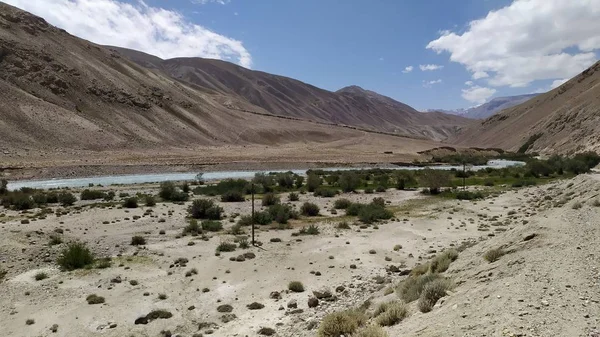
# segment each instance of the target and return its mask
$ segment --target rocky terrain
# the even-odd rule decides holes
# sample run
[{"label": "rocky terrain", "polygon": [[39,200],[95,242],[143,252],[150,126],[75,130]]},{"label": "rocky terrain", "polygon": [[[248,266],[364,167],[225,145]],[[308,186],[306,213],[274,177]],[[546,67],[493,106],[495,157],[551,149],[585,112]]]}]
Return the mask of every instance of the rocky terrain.
[{"label": "rocky terrain", "polygon": [[[373,225],[353,224],[351,219],[332,211],[333,200],[304,195],[290,203],[298,207],[305,201],[315,202],[321,209],[321,217],[293,220],[289,229],[260,227],[256,236],[262,247],[241,248],[215,255],[215,248],[224,242],[232,242],[236,236],[229,234],[234,223],[225,221],[223,231],[197,236],[181,236],[189,204],[159,203],[155,206],[129,209],[120,207],[91,207],[92,203],[80,200],[73,208],[56,208],[28,223],[21,221],[38,211],[23,213],[5,209],[1,211],[0,267],[7,272],[0,287],[4,295],[0,301],[0,314],[5,336],[53,335],[104,336],[255,336],[272,334],[278,336],[316,336],[326,314],[363,305],[372,316],[380,303],[398,299],[400,286],[412,269],[444,251],[454,247],[461,253],[444,274],[457,285],[436,303],[431,312],[421,314],[416,302],[410,303],[404,320],[383,329],[393,336],[597,336],[599,309],[598,230],[594,220],[598,218],[600,182],[596,175],[584,175],[537,187],[509,190],[480,201],[455,201],[421,196],[418,192],[393,190],[369,195],[360,192],[340,195],[354,202],[367,202],[374,197],[384,197],[396,218]],[[85,241],[98,256],[113,256],[112,264],[106,268],[68,272],[60,271],[55,263],[61,249],[71,240]],[[251,202],[223,203],[217,201],[231,220],[250,212]],[[153,193],[156,185],[121,186],[116,193]],[[297,236],[298,229],[316,224],[319,234]],[[483,258],[493,248],[503,252],[491,263]],[[290,281],[301,281],[305,290],[298,292],[288,290]],[[133,236],[142,236],[146,242],[139,246],[131,245]],[[146,316],[154,310],[165,310],[164,317]],[[90,295],[101,297],[103,303],[95,304]],[[50,243],[55,235],[61,237],[63,243]],[[348,230],[337,225],[344,220],[350,224]]]},{"label": "rocky terrain", "polygon": [[498,147],[506,149],[545,153],[572,153],[590,150],[598,150],[600,143],[597,120],[600,114],[599,105],[600,79],[600,61],[592,66],[559,87],[546,93],[535,97],[519,105],[501,112],[485,120],[464,128],[458,135],[450,137],[447,142],[452,144],[483,147]]}]

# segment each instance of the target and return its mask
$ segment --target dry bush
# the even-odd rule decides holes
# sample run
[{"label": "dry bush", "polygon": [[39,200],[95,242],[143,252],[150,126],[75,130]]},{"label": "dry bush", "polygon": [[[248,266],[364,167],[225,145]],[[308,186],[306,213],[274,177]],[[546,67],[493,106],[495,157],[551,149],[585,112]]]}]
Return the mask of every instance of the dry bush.
[{"label": "dry bush", "polygon": [[454,286],[452,281],[448,279],[441,278],[428,283],[424,288],[419,299],[418,306],[420,311],[424,313],[430,312],[439,299],[446,296],[448,290],[452,289]]},{"label": "dry bush", "polygon": [[417,300],[420,296],[424,288],[428,283],[441,278],[440,274],[426,274],[422,275],[416,276],[411,276],[399,284],[395,292],[407,303]]},{"label": "dry bush", "polygon": [[494,249],[489,250],[483,255],[484,259],[490,263],[492,263],[498,260],[504,255],[507,253],[502,249],[500,248],[496,248]]},{"label": "dry bush", "polygon": [[318,337],[338,337],[342,335],[346,336],[351,335],[360,327],[366,324],[367,318],[364,312],[356,309],[351,309],[343,311],[336,312],[326,315],[321,322],[318,332]]},{"label": "dry bush", "polygon": [[376,321],[379,325],[384,326],[391,326],[395,325],[399,323],[407,316],[408,312],[407,306],[403,303],[399,301],[388,302],[383,311],[377,317]]},{"label": "dry bush", "polygon": [[386,331],[382,328],[378,326],[374,325],[369,325],[369,326],[359,329],[356,333],[351,336],[356,337],[389,337],[389,336]]},{"label": "dry bush", "polygon": [[298,281],[293,281],[288,284],[288,289],[294,292],[304,292],[304,287],[302,283]]}]

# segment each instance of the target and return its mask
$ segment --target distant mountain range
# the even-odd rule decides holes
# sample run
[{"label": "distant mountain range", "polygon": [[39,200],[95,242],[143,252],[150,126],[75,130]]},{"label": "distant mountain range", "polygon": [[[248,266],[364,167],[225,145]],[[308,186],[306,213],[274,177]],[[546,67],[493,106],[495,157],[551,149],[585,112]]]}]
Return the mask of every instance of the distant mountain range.
[{"label": "distant mountain range", "polygon": [[507,109],[523,103],[540,94],[526,94],[528,95],[523,95],[500,97],[495,98],[486,103],[475,107],[464,109],[447,110],[443,109],[428,109],[427,112],[439,112],[457,115],[468,118],[475,119],[485,119],[505,109]]}]

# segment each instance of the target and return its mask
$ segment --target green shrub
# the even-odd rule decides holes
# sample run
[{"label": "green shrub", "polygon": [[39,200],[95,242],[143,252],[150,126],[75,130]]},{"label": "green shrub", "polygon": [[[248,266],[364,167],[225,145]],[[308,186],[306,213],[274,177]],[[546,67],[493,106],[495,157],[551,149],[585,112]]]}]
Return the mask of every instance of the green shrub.
[{"label": "green shrub", "polygon": [[487,251],[484,255],[484,259],[490,263],[492,263],[498,260],[504,255],[507,253],[504,250],[500,248],[495,248],[497,249],[492,249]]},{"label": "green shrub", "polygon": [[85,190],[81,192],[80,199],[83,200],[92,200],[103,199],[106,197],[106,193],[100,190],[93,190],[85,189]]},{"label": "green shrub", "polygon": [[74,204],[77,200],[77,199],[72,193],[68,192],[63,192],[58,195],[58,201],[64,206],[70,206]]},{"label": "green shrub", "polygon": [[343,199],[337,199],[334,203],[334,208],[337,209],[346,209],[352,204],[350,200],[342,198]]},{"label": "green shrub", "polygon": [[307,216],[318,216],[319,214],[319,208],[316,204],[307,202],[305,202],[301,207],[300,211],[302,215]]},{"label": "green shrub", "polygon": [[360,178],[356,173],[352,172],[345,172],[343,173],[342,173],[338,181],[338,183],[340,187],[345,192],[352,192],[356,190],[359,186],[361,182]]},{"label": "green shrub", "polygon": [[248,238],[246,237],[241,237],[238,243],[238,247],[241,249],[248,249],[250,247],[250,243],[248,242]]},{"label": "green shrub", "polygon": [[267,193],[263,195],[262,202],[262,206],[270,206],[275,205],[280,203],[280,198],[279,196],[272,193]]},{"label": "green shrub", "polygon": [[307,188],[309,192],[314,192],[318,187],[322,185],[322,180],[320,176],[318,175],[314,174],[310,173],[312,174],[308,174],[307,183]]},{"label": "green shrub", "polygon": [[362,326],[366,323],[367,317],[363,311],[354,309],[336,312],[326,315],[321,322],[318,332],[318,337],[330,337],[351,336]]},{"label": "green shrub", "polygon": [[48,203],[48,199],[45,193],[37,193],[32,196],[33,203],[34,202],[36,205],[41,206],[45,205]]},{"label": "green shrub", "polygon": [[377,323],[382,326],[391,326],[395,325],[399,323],[407,316],[408,312],[407,308],[405,304],[399,301],[393,301],[395,302],[388,303],[383,312],[379,314],[376,320]]},{"label": "green shrub", "polygon": [[268,212],[273,220],[281,224],[285,224],[291,219],[297,219],[299,216],[298,212],[293,209],[290,205],[282,204],[277,204],[269,207]]},{"label": "green shrub", "polygon": [[434,280],[426,284],[420,296],[418,304],[419,310],[424,313],[430,312],[439,299],[446,296],[448,290],[453,289],[453,283],[449,279],[439,278],[441,279]]},{"label": "green shrub", "polygon": [[374,192],[373,188],[369,187],[367,187],[366,189],[365,187],[364,193],[367,194],[373,194]]},{"label": "green shrub", "polygon": [[125,199],[122,205],[125,208],[137,208],[138,206],[137,198],[135,197],[130,197],[126,199]]},{"label": "green shrub", "polygon": [[240,191],[235,190],[233,191],[229,191],[221,195],[221,201],[224,202],[241,202],[245,201],[245,197],[243,193]]},{"label": "green shrub", "polygon": [[345,221],[341,221],[343,222],[338,223],[336,226],[337,229],[351,229],[350,225]]},{"label": "green shrub", "polygon": [[304,287],[302,283],[298,281],[293,281],[288,284],[288,289],[293,292],[304,292]]},{"label": "green shrub", "polygon": [[146,241],[144,237],[140,236],[133,236],[131,240],[131,245],[135,246],[144,245],[146,244]]},{"label": "green shrub", "polygon": [[336,190],[328,188],[319,188],[314,192],[314,196],[318,197],[329,198],[335,197],[339,192]]},{"label": "green shrub", "polygon": [[50,235],[49,245],[51,246],[58,245],[64,242],[63,241],[61,237],[61,236],[52,234],[54,235]]},{"label": "green shrub", "polygon": [[299,194],[295,192],[293,192],[289,194],[289,201],[298,201],[299,199]]},{"label": "green shrub", "polygon": [[429,269],[431,273],[438,273],[445,272],[449,268],[450,264],[458,258],[458,253],[455,249],[450,249],[440,254],[436,255],[436,257],[429,262]]},{"label": "green shrub", "polygon": [[217,232],[223,229],[223,226],[221,222],[220,221],[210,220],[204,220],[206,221],[202,221],[201,226],[203,230],[214,232]]},{"label": "green shrub", "polygon": [[375,222],[379,220],[385,220],[393,218],[394,215],[392,211],[387,210],[383,207],[373,204],[362,207],[358,214],[358,217],[361,222],[368,224]]},{"label": "green shrub", "polygon": [[161,199],[168,201],[172,201],[176,202],[183,201],[187,201],[189,197],[188,194],[178,190],[176,186],[173,182],[168,181],[160,184],[160,188],[159,195]]},{"label": "green shrub", "polygon": [[62,269],[67,271],[84,268],[94,263],[94,256],[92,252],[88,249],[84,243],[76,242],[69,244],[61,253],[57,261],[58,264]]},{"label": "green shrub", "polygon": [[189,235],[196,236],[202,234],[202,230],[196,219],[191,219],[189,223],[183,230],[182,235],[185,236],[189,234]]},{"label": "green shrub", "polygon": [[318,235],[320,232],[318,226],[312,224],[308,227],[304,227],[299,230],[298,235]]},{"label": "green shrub", "polygon": [[220,220],[223,209],[215,204],[213,200],[207,199],[195,199],[189,209],[189,213],[193,218],[198,219]]}]

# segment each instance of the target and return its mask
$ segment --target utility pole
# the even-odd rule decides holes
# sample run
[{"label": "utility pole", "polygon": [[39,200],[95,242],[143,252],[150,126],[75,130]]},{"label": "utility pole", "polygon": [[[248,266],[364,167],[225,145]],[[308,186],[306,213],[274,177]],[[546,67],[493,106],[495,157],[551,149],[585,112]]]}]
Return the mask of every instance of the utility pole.
[{"label": "utility pole", "polygon": [[255,187],[254,182],[252,182],[251,187],[252,208],[251,222],[252,242],[253,247],[255,244],[255,230],[254,226],[255,216],[255,207],[254,202],[255,204],[255,199],[254,195],[255,191],[254,192]]}]

